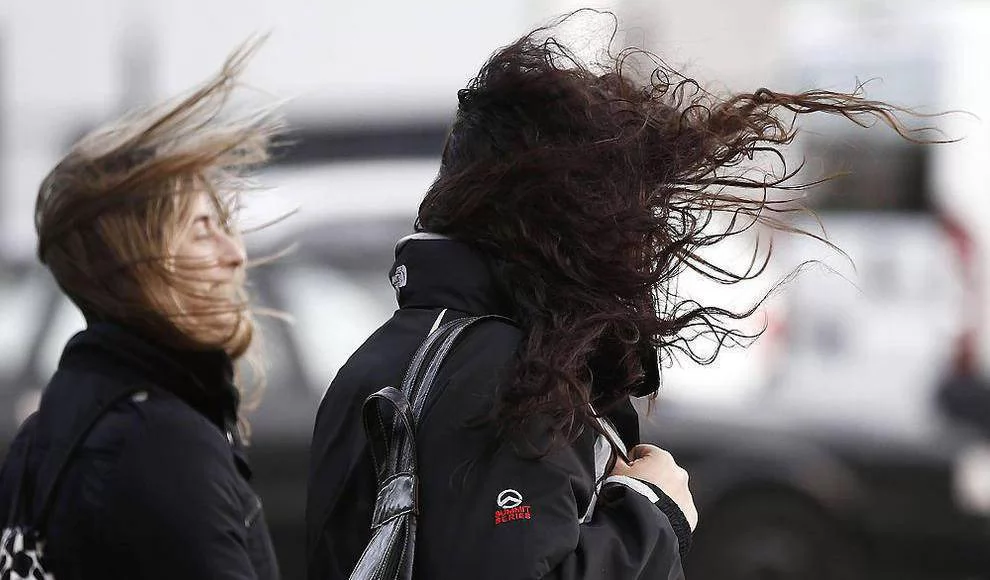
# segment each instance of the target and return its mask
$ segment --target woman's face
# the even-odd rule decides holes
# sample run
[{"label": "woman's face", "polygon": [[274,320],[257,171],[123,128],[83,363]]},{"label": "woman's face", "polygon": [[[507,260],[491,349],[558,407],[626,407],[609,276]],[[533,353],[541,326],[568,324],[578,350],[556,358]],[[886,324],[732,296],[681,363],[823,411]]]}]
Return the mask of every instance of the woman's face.
[{"label": "woman's face", "polygon": [[241,316],[239,305],[239,293],[244,284],[246,255],[244,246],[240,238],[229,231],[221,222],[211,197],[204,193],[198,195],[194,200],[186,221],[180,225],[174,244],[174,267],[179,278],[192,292],[182,298],[184,309],[203,325],[210,327],[210,333],[230,334],[235,332]]}]

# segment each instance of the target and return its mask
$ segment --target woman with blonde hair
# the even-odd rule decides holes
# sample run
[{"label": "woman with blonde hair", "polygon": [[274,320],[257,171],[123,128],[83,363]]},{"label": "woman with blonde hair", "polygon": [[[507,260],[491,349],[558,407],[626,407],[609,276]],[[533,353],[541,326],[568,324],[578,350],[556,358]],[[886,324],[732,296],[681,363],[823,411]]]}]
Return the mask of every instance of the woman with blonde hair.
[{"label": "woman with blonde hair", "polygon": [[38,255],[63,291],[84,313],[88,326],[68,342],[36,414],[27,420],[11,447],[0,478],[0,524],[5,526],[0,553],[0,573],[16,578],[47,572],[60,580],[75,578],[243,578],[274,579],[278,571],[260,500],[249,485],[250,471],[245,455],[236,362],[246,354],[255,333],[245,289],[246,252],[233,222],[237,197],[249,169],[266,160],[268,145],[278,124],[269,109],[231,119],[223,115],[238,76],[257,44],[248,44],[231,55],[220,73],[180,102],[134,114],[90,134],[74,146],[43,181],[37,201]]}]

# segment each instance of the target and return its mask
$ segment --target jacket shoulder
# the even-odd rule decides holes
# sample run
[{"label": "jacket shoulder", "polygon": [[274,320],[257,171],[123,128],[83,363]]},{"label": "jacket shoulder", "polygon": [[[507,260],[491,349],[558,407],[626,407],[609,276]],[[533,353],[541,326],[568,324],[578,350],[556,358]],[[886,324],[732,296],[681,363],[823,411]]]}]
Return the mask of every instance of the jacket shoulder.
[{"label": "jacket shoulder", "polygon": [[[116,432],[128,437],[131,444],[146,445],[159,440],[188,446],[192,458],[202,454],[213,454],[230,455],[228,435],[200,413],[172,394],[159,389],[152,389],[147,391],[140,391],[117,405],[113,412],[121,418],[115,422],[113,415],[109,416],[97,426],[90,438],[91,444],[98,444],[101,436],[101,430],[111,435]],[[141,437],[135,437],[139,430]]]},{"label": "jacket shoulder", "polygon": [[523,336],[522,331],[519,327],[507,320],[496,318],[481,321],[467,331],[465,335],[465,341],[471,340],[474,341],[482,340],[489,341],[494,345],[513,350],[517,347]]},{"label": "jacket shoulder", "polygon": [[514,325],[502,320],[495,319],[483,321],[466,331],[459,342],[450,353],[445,363],[451,370],[451,379],[456,380],[467,375],[497,373],[505,370],[513,362],[523,338],[522,331]]},{"label": "jacket shoulder", "polygon": [[[226,448],[223,432],[206,418],[175,395],[163,389],[150,385],[146,385],[137,388],[134,392],[115,403],[100,417],[84,440],[83,449],[100,450],[118,446],[125,442],[136,442],[133,437],[140,431],[153,435],[160,433],[162,437],[191,437],[210,447]],[[93,373],[87,380],[113,382],[114,378]]]},{"label": "jacket shoulder", "polygon": [[424,423],[432,423],[427,419],[436,414],[433,409],[441,399],[454,403],[452,407],[445,405],[440,414],[444,416],[443,422],[458,423],[475,420],[487,413],[500,391],[511,377],[511,373],[522,338],[522,333],[515,325],[496,319],[483,321],[466,332],[450,352],[445,360],[428,396],[423,418]]},{"label": "jacket shoulder", "polygon": [[[96,421],[80,443],[79,455],[72,463],[86,463],[88,457],[98,456],[103,463],[119,455],[127,448],[144,446],[158,438],[178,441],[187,440],[195,456],[203,453],[228,452],[225,434],[205,417],[173,394],[149,384],[135,386],[134,392],[113,403]],[[82,417],[98,403],[99,398],[109,392],[116,392],[127,386],[117,377],[97,371],[73,369],[58,371],[49,384],[38,414],[36,429],[37,447],[42,449],[53,444],[63,444],[78,435],[74,431],[81,428]]]}]

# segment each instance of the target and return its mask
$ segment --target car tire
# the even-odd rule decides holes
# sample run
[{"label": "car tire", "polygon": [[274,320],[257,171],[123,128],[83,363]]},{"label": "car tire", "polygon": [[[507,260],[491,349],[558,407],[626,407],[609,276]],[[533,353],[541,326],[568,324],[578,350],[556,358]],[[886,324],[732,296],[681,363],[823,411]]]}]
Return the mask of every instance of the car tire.
[{"label": "car tire", "polygon": [[815,505],[798,497],[768,493],[737,498],[716,508],[709,514],[704,514],[695,535],[693,548],[685,561],[685,576],[693,580],[855,580],[863,577],[858,545]]}]

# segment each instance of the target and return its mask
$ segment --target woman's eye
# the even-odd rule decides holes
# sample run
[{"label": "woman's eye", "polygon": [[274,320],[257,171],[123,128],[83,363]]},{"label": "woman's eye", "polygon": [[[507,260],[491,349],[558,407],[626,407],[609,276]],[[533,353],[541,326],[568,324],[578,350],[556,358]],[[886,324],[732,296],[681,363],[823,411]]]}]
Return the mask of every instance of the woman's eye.
[{"label": "woman's eye", "polygon": [[210,230],[209,225],[206,220],[202,219],[196,222],[193,229],[193,234],[195,239],[199,240],[209,238],[211,234]]}]

